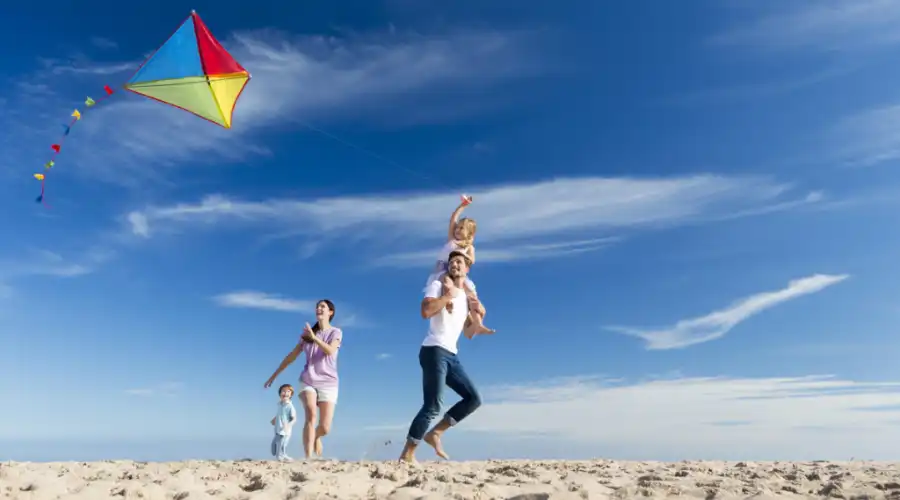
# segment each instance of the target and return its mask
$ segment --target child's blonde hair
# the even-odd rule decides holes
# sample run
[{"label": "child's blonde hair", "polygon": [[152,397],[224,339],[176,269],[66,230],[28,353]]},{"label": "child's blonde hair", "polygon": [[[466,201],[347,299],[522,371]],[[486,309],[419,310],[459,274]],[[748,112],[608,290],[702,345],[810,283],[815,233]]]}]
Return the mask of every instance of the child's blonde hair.
[{"label": "child's blonde hair", "polygon": [[463,249],[468,249],[473,245],[475,236],[477,229],[477,225],[475,220],[470,218],[463,218],[458,221],[457,226],[461,228],[465,237],[456,243]]}]

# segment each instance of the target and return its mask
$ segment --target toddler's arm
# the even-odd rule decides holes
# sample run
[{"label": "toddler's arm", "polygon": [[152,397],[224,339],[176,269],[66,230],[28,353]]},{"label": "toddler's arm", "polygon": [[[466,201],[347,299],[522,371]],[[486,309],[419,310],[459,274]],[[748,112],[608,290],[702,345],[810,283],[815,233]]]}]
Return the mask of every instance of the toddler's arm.
[{"label": "toddler's arm", "polygon": [[276,422],[276,418],[274,416],[271,421],[271,425],[273,425],[274,426]]},{"label": "toddler's arm", "polygon": [[456,239],[455,232],[456,228],[459,218],[467,204],[465,203],[461,203],[454,211],[451,216],[449,225],[448,236],[448,241],[453,241]]}]

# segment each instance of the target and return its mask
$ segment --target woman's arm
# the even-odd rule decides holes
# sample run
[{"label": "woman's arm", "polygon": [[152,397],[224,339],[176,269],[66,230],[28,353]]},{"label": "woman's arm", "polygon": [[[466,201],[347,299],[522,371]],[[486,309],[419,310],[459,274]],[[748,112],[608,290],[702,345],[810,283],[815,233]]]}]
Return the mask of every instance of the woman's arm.
[{"label": "woman's arm", "polygon": [[461,203],[454,211],[451,216],[449,225],[448,236],[448,241],[456,239],[455,231],[459,218],[466,206],[466,203]]},{"label": "woman's arm", "polygon": [[331,356],[337,351],[341,343],[341,338],[334,338],[329,344],[314,335],[312,338],[313,341],[326,355]]},{"label": "woman's arm", "polygon": [[279,374],[294,362],[300,354],[302,350],[302,346],[303,342],[301,340],[295,347],[283,360],[277,369],[273,374],[269,380],[273,380],[277,378]]}]

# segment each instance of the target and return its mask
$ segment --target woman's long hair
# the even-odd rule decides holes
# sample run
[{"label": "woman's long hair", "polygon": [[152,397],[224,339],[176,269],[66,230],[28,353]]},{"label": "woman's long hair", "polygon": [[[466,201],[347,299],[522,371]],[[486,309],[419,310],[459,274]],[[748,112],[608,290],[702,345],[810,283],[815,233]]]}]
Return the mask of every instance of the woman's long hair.
[{"label": "woman's long hair", "polygon": [[[330,311],[329,323],[333,320],[336,311],[334,305],[332,301],[328,299],[323,299],[318,301],[316,305],[323,303],[327,305]],[[320,332],[321,328],[318,321],[312,326],[312,331],[315,333]]]}]

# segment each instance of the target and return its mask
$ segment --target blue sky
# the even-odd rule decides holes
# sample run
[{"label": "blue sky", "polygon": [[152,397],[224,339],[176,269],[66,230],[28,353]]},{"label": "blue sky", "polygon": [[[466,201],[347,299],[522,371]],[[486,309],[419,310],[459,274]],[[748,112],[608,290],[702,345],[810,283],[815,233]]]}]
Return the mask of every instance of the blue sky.
[{"label": "blue sky", "polygon": [[[141,4],[10,6],[0,18],[0,41],[6,46],[0,66],[0,331],[1,459],[238,457],[266,455],[276,394],[261,386],[293,345],[318,298],[332,298],[345,335],[340,360],[342,387],[329,456],[393,458],[421,399],[416,354],[427,324],[417,316],[421,289],[461,191],[476,196],[467,214],[479,222],[478,263],[472,271],[497,336],[461,342],[461,357],[484,393],[485,405],[446,440],[454,459],[513,456],[653,458],[896,458],[900,401],[896,332],[900,321],[897,214],[900,107],[899,4],[873,0],[792,4],[770,1],[512,3],[460,1],[444,4],[389,0],[227,6],[212,2]],[[227,131],[176,109],[122,92],[88,112],[71,135],[48,183],[49,210],[32,202],[39,189],[34,179],[72,109],[107,85],[120,86],[192,9],[253,75]],[[303,366],[299,361],[278,382],[294,382]]]}]

